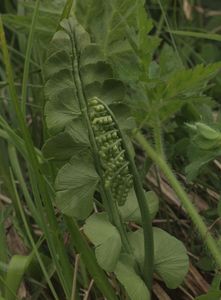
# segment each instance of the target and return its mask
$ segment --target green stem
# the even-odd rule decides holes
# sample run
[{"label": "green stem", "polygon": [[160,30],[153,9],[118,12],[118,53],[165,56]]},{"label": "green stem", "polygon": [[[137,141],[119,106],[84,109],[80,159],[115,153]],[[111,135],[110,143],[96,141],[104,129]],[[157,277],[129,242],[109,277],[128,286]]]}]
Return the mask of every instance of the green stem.
[{"label": "green stem", "polygon": [[[104,191],[103,187],[102,189],[101,196],[102,194],[102,199],[106,199],[106,203],[107,201],[109,204],[109,218],[111,215],[111,217],[110,221],[116,226],[120,234],[123,247],[123,248],[127,253],[132,254],[132,249],[127,238],[126,230],[124,226],[116,204],[113,200],[112,197],[110,190],[107,187]],[[104,186],[104,182],[102,182],[102,186]]]},{"label": "green stem", "polygon": [[164,159],[164,152],[162,136],[162,131],[160,122],[158,118],[159,117],[157,117],[154,128],[153,127],[154,138],[155,146],[157,153],[163,157]]},{"label": "green stem", "polygon": [[123,139],[124,146],[127,151],[128,160],[130,161],[130,166],[131,172],[133,176],[134,187],[139,207],[141,215],[143,232],[144,232],[144,258],[143,277],[146,284],[149,290],[150,292],[151,290],[153,277],[154,265],[154,250],[153,233],[152,226],[149,209],[148,205],[147,205],[145,196],[142,184],[135,164],[133,159],[130,154],[130,151],[127,145]]},{"label": "green stem", "polygon": [[207,227],[198,213],[195,207],[192,203],[188,196],[179,182],[174,175],[173,172],[164,159],[158,154],[156,152],[148,142],[142,134],[136,131],[134,133],[135,139],[139,142],[141,146],[149,156],[160,168],[166,177],[172,187],[176,193],[187,212],[193,223],[196,227],[201,236],[202,239],[206,244],[213,257],[219,268],[221,268],[221,252],[215,240],[212,236]]},{"label": "green stem", "polygon": [[[161,124],[158,115],[156,111],[155,113],[156,117],[155,118],[155,125],[153,129],[154,141],[156,151],[165,161],[166,159],[166,158],[163,145],[163,136]],[[162,190],[160,176],[159,167],[157,166],[155,166],[156,177],[159,190],[160,199],[163,199],[163,195]],[[165,212],[167,211],[167,207],[165,201],[162,201],[162,207]],[[168,215],[166,212],[166,216],[168,228],[170,227],[170,223],[168,221]]]},{"label": "green stem", "polygon": [[153,233],[151,220],[150,215],[149,208],[146,202],[146,198],[144,192],[141,180],[132,156],[129,148],[127,144],[125,139],[124,134],[119,126],[117,121],[113,113],[105,103],[98,99],[105,107],[113,119],[121,136],[123,146],[126,151],[125,152],[127,158],[129,162],[129,166],[132,176],[133,174],[133,179],[134,187],[137,199],[141,214],[142,224],[144,235],[144,260],[143,277],[146,284],[149,290],[151,291],[154,267],[154,250]]}]

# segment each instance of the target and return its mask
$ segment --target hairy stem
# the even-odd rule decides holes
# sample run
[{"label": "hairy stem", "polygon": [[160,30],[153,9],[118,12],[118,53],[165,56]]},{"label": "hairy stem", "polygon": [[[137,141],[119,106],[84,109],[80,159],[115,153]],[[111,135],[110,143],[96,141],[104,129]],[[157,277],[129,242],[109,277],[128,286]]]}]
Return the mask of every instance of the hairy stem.
[{"label": "hairy stem", "polygon": [[212,255],[215,261],[219,268],[221,268],[221,252],[215,240],[212,236],[207,227],[198,213],[195,207],[192,203],[182,186],[176,178],[173,173],[171,169],[165,160],[157,153],[155,151],[145,138],[139,131],[134,131],[134,136],[141,146],[153,161],[157,164],[164,174],[172,187],[176,193],[187,212],[193,223],[197,229],[200,234],[203,241],[204,241]]},{"label": "hairy stem", "polygon": [[158,154],[162,156],[164,159],[164,150],[163,146],[162,131],[161,125],[159,120],[158,117],[157,117],[154,128],[153,127],[154,139],[155,147]]}]

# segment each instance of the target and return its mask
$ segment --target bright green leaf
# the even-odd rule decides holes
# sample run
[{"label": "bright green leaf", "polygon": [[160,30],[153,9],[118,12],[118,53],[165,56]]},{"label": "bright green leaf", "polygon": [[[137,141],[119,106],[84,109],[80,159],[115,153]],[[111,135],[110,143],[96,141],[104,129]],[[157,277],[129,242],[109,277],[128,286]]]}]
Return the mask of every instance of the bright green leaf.
[{"label": "bright green leaf", "polygon": [[66,127],[65,131],[58,134],[48,139],[44,145],[42,150],[46,158],[55,159],[61,161],[69,160],[74,154],[81,152],[85,149],[89,148],[89,142],[88,135],[86,129],[83,125],[82,120],[78,118],[74,120]]},{"label": "bright green leaf", "polygon": [[67,132],[63,132],[47,140],[42,150],[46,158],[58,160],[60,161],[63,160],[65,161],[70,159],[73,154],[74,153],[82,151],[82,145],[75,142],[70,136]]},{"label": "bright green leaf", "polygon": [[122,102],[125,96],[125,87],[121,81],[113,79],[109,79],[109,80],[104,81],[102,88],[100,98],[101,96],[102,101],[103,101],[108,105],[113,103],[117,103]]},{"label": "bright green leaf", "polygon": [[14,255],[11,259],[8,266],[8,269],[6,277],[5,286],[5,298],[8,300],[13,300],[17,299],[16,294],[17,296],[17,291],[20,285],[24,275],[30,263],[33,256],[31,255],[28,256]]},{"label": "bright green leaf", "polygon": [[207,66],[199,65],[192,69],[189,69],[175,72],[174,74],[169,80],[166,85],[165,92],[165,97],[174,97],[185,93],[188,95],[192,95],[196,92],[198,92],[202,90],[205,85],[205,83],[215,75],[220,70],[221,64],[219,63],[215,63],[217,64],[211,64]]},{"label": "bright green leaf", "polygon": [[150,300],[150,294],[143,280],[137,274],[134,269],[134,263],[132,259],[129,255],[125,254],[121,254],[120,258],[114,271],[115,274],[117,278],[125,288],[125,289],[131,300]]},{"label": "bright green leaf", "polygon": [[55,185],[56,191],[56,201],[57,205],[61,210],[64,214],[80,219],[85,219],[91,212],[93,208],[93,202],[92,202],[94,193],[99,180],[99,178],[95,170],[93,162],[91,156],[84,152],[77,155],[73,156],[69,163],[63,166],[59,171],[57,176]]},{"label": "bright green leaf", "polygon": [[[141,225],[141,216],[140,211],[134,190],[132,189],[129,194],[127,200],[123,206],[119,207],[120,212],[124,221],[131,221],[136,222]],[[149,208],[150,216],[153,220],[159,208],[159,200],[157,196],[153,191],[150,191],[145,193],[146,197],[146,202]]]},{"label": "bright green leaf", "polygon": [[65,70],[54,74],[54,76],[50,78],[47,82],[45,86],[45,94],[47,99],[49,100],[46,105],[45,110],[47,124],[48,128],[52,133],[56,133],[64,129],[67,124],[74,119],[79,117],[81,113],[80,112],[79,105],[76,99],[76,92],[71,73]]},{"label": "bright green leaf", "polygon": [[95,246],[95,253],[97,260],[99,264],[104,270],[108,271],[112,271],[114,270],[120,254],[121,248],[121,239],[118,231],[116,227],[112,225],[109,221],[106,213],[98,213],[92,215],[86,220],[86,224],[84,226],[84,232]]},{"label": "bright green leaf", "polygon": [[211,286],[211,290],[220,290],[221,278],[221,274],[217,273],[216,273],[212,281]]},{"label": "bright green leaf", "polygon": [[[151,29],[152,25],[148,21],[143,23],[144,19],[147,19],[144,7],[144,1],[138,1],[128,0],[127,3],[121,3],[121,1],[108,1],[86,0],[83,2],[79,0],[75,2],[75,14],[79,21],[93,37],[95,42],[101,45],[105,58],[111,61],[114,67],[121,79],[130,79],[128,80],[138,79],[141,71],[140,62],[138,57],[135,52],[135,48],[141,51],[144,40],[143,37],[147,38],[147,32]],[[148,53],[146,52],[145,59],[149,58]],[[130,44],[131,42],[134,46],[134,50]],[[141,21],[141,12],[143,17]],[[141,33],[138,36],[137,32]],[[150,42],[149,44],[149,48],[150,50]]]},{"label": "bright green leaf", "polygon": [[[166,232],[159,228],[153,227],[154,241],[154,268],[156,273],[162,278],[166,285],[170,288],[175,288],[179,286],[182,282],[184,278],[187,273],[189,265],[188,258],[184,245],[177,239]],[[136,258],[142,268],[144,260],[144,251],[143,230],[141,229],[137,231],[129,234],[129,240],[131,244]]]},{"label": "bright green leaf", "polygon": [[[158,228],[154,228],[154,243],[155,251],[154,249],[155,268],[156,272],[160,275],[166,284],[170,288],[175,288],[179,286],[182,282],[184,278],[188,271],[189,263],[187,253],[185,248],[182,242],[177,239],[166,232]],[[163,252],[162,249],[162,244],[163,246]]]},{"label": "bright green leaf", "polygon": [[197,300],[220,300],[221,298],[221,291],[217,291],[213,290],[215,291],[209,291],[208,294],[200,296],[194,299]]},{"label": "bright green leaf", "polygon": [[197,122],[196,125],[196,129],[198,130],[199,134],[203,136],[205,139],[212,140],[216,139],[221,138],[221,136],[220,132],[219,132],[207,125],[203,123],[199,122]]}]

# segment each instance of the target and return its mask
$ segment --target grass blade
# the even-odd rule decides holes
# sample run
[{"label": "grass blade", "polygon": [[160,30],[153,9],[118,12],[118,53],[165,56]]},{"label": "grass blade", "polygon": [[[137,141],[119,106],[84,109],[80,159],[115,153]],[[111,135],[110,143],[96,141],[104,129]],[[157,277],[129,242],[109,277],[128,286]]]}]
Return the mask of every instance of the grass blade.
[{"label": "grass blade", "polygon": [[190,31],[174,30],[170,30],[168,31],[172,34],[183,36],[196,38],[217,41],[221,42],[221,36],[220,34],[210,33],[196,32]]},{"label": "grass blade", "polygon": [[40,255],[37,247],[35,243],[29,228],[20,200],[18,194],[15,184],[12,172],[11,173],[11,178],[12,184],[16,198],[17,204],[18,205],[22,221],[23,221],[26,232],[32,246],[33,252],[37,258],[40,266],[45,277],[55,300],[59,300],[59,299],[53,286],[47,272],[46,267],[45,267]]},{"label": "grass blade", "polygon": [[[5,294],[5,298],[8,300],[14,300],[18,297],[16,297],[17,291],[21,283],[23,277],[33,257],[33,254],[27,255],[29,256],[14,255],[11,259],[9,263],[8,268],[6,279]],[[7,288],[10,287],[10,289]]]},{"label": "grass blade", "polygon": [[[7,213],[6,209],[5,209],[1,207],[0,218],[0,253],[0,261],[1,265],[3,265],[7,264],[8,260],[7,248],[6,237],[4,225],[5,221],[7,217]],[[5,271],[1,269],[3,268],[1,266],[0,271],[0,276],[5,277]],[[1,284],[0,286],[1,288]]]},{"label": "grass blade", "polygon": [[22,84],[22,95],[21,108],[24,115],[25,117],[26,113],[26,105],[27,91],[29,72],[30,62],[31,56],[31,52],[33,44],[35,27],[38,15],[38,11],[40,2],[40,0],[37,0],[35,6],[32,21],[30,29],[30,33],[28,38],[27,49],[25,57],[25,61],[24,68]]},{"label": "grass blade", "polygon": [[27,127],[25,119],[20,108],[15,86],[13,72],[8,51],[2,20],[0,16],[0,41],[3,54],[3,60],[5,65],[7,77],[9,85],[9,90],[12,102],[18,121],[28,155],[28,159],[27,164],[31,181],[31,185],[36,202],[37,208],[42,219],[43,230],[45,234],[51,254],[57,269],[58,275],[66,295],[68,299],[71,293],[72,279],[72,267],[69,262],[65,247],[63,243],[58,225],[51,200],[52,198],[52,194],[42,174],[44,171],[38,160],[30,133]]}]

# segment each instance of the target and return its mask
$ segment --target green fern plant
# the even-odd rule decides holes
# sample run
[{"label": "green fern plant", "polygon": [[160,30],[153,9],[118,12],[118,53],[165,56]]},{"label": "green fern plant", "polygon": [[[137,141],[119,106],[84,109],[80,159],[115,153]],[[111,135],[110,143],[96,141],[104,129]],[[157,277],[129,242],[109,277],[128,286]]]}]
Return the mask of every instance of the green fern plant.
[{"label": "green fern plant", "polygon": [[[53,159],[57,174],[55,183],[56,195],[56,204],[62,213],[78,220],[85,220],[84,231],[95,247],[95,253],[99,264],[105,271],[114,272],[119,281],[124,285],[131,299],[149,299],[153,273],[154,269],[159,274],[169,287],[173,288],[180,284],[187,271],[188,263],[185,249],[182,243],[161,230],[154,229],[154,237],[151,222],[151,216],[155,214],[156,205],[151,205],[148,195],[144,191],[133,158],[131,147],[125,134],[132,128],[122,120],[122,116],[117,119],[117,110],[126,106],[124,102],[125,94],[125,86],[119,79],[115,79],[113,69],[102,51],[101,46],[91,42],[89,35],[74,17],[61,21],[60,29],[54,36],[50,45],[44,71],[46,80],[45,89],[46,102],[45,115],[48,129],[51,136],[43,147],[45,157]],[[130,233],[125,223],[137,208],[139,212],[138,217],[141,222],[143,229],[136,233]],[[164,258],[161,257],[158,246],[163,236],[166,239],[173,241],[164,253]],[[91,214],[93,210],[93,199],[97,204],[100,198],[105,211]],[[131,282],[136,282],[137,291],[131,290]],[[139,235],[139,245],[132,241]],[[136,255],[137,251],[141,251],[140,257]],[[174,274],[169,276],[171,268]],[[131,274],[129,281],[127,273]],[[157,201],[155,197],[151,201]]]}]

